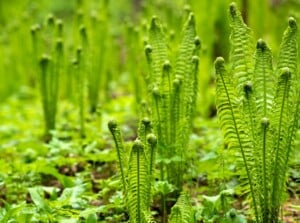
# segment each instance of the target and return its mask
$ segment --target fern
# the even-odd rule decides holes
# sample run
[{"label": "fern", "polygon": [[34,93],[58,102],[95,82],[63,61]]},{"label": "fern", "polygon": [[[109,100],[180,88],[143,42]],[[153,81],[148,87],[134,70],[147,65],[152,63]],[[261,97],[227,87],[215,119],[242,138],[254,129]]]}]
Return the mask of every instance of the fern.
[{"label": "fern", "polygon": [[148,187],[147,189],[148,176],[147,171],[148,173],[147,167],[144,146],[140,141],[135,141],[132,149],[129,162],[128,177],[128,186],[127,195],[129,211],[130,218],[130,222],[134,223],[135,222],[139,223],[141,222],[145,222],[144,214],[142,210],[146,210],[147,206],[143,198],[147,197]]},{"label": "fern", "polygon": [[121,132],[115,120],[111,120],[108,124],[108,127],[113,137],[117,151],[118,160],[119,168],[121,173],[123,189],[124,192],[127,191],[127,184],[125,178],[126,168],[124,167],[128,164],[127,158],[128,160],[127,156],[123,143]]},{"label": "fern", "polygon": [[283,198],[288,163],[290,154],[293,148],[293,143],[297,126],[297,121],[299,105],[299,95],[297,73],[297,47],[296,38],[297,26],[294,19],[290,17],[288,27],[283,36],[276,70],[273,70],[271,51],[263,40],[258,40],[254,60],[252,60],[251,37],[251,31],[244,23],[240,14],[235,5],[231,3],[230,8],[231,26],[232,30],[231,41],[232,48],[231,52],[232,68],[227,72],[222,58],[218,58],[215,63],[217,82],[217,99],[216,103],[221,127],[225,140],[229,148],[239,150],[245,174],[241,173],[241,180],[247,179],[249,185],[243,185],[244,192],[250,192],[252,204],[256,222],[264,222],[268,223],[279,222],[279,213]]},{"label": "fern", "polygon": [[38,53],[44,52],[39,61],[39,68],[40,70],[38,78],[40,83],[40,91],[42,100],[43,112],[45,124],[45,140],[48,141],[51,139],[50,131],[55,129],[57,106],[58,95],[59,89],[59,82],[62,71],[64,55],[63,52],[63,47],[62,32],[63,26],[62,21],[53,17],[53,15],[49,15],[47,19],[46,25],[42,29],[38,26],[32,27],[31,32],[33,44],[34,59],[38,60]]},{"label": "fern", "polygon": [[217,99],[216,103],[217,107],[218,115],[220,122],[220,126],[222,130],[226,143],[228,143],[228,147],[234,149],[239,149],[241,153],[242,158],[246,172],[246,176],[249,182],[250,191],[252,196],[255,210],[255,215],[257,215],[257,209],[256,202],[257,204],[253,183],[253,177],[251,174],[251,166],[253,166],[252,160],[251,153],[253,146],[251,139],[247,133],[246,129],[246,124],[239,110],[239,105],[237,102],[237,94],[234,87],[232,85],[231,79],[228,73],[225,69],[224,62],[223,58],[217,58],[215,63],[217,80],[217,85],[216,89]]},{"label": "fern", "polygon": [[172,223],[196,223],[195,214],[195,212],[191,204],[190,199],[188,195],[184,193],[181,193],[175,205],[172,207],[170,216],[169,217],[169,222]]},{"label": "fern", "polygon": [[[158,137],[158,154],[163,161],[160,164],[161,180],[166,180],[177,187],[180,192],[182,185],[182,177],[184,170],[184,162],[196,100],[197,92],[197,85],[198,57],[200,46],[200,42],[197,36],[195,26],[195,21],[193,13],[190,13],[188,19],[183,28],[181,45],[178,50],[176,59],[173,66],[169,58],[173,58],[168,53],[166,40],[161,26],[155,16],[152,20],[149,31],[149,41],[145,48],[145,51],[149,66],[149,82],[148,84],[149,90],[152,95],[152,115],[154,130]],[[171,162],[163,162],[166,160],[171,160]]]},{"label": "fern", "polygon": [[143,223],[147,223],[154,222],[150,212],[150,207],[152,198],[151,194],[151,190],[153,178],[153,171],[155,159],[155,151],[157,140],[155,136],[151,133],[152,131],[151,123],[148,118],[144,118],[140,123],[138,133],[138,139],[133,144],[130,154],[125,151],[120,129],[118,127],[117,123],[113,120],[108,123],[109,130],[112,134],[116,147],[117,151],[119,167],[121,173],[123,189],[125,196],[125,202],[130,219],[130,222]]},{"label": "fern", "polygon": [[238,95],[242,94],[243,88],[246,83],[251,80],[251,75],[253,71],[252,61],[247,59],[252,57],[253,52],[252,41],[251,30],[244,23],[242,19],[241,14],[237,9],[235,4],[231,4],[229,9],[230,13],[230,18],[231,34],[230,38],[232,47],[231,46],[230,59],[232,62],[232,68],[235,85],[238,91]]}]

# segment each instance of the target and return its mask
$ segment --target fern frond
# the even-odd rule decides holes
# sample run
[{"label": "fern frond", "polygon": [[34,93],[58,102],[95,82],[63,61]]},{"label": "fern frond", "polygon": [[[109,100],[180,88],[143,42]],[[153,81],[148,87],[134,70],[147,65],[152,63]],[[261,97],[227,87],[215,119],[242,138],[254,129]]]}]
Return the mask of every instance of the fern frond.
[{"label": "fern frond", "polygon": [[239,109],[239,105],[236,100],[237,98],[235,89],[231,81],[231,78],[225,68],[224,63],[224,59],[219,57],[215,60],[216,78],[216,85],[217,83],[216,92],[216,102],[220,126],[224,137],[225,143],[227,143],[229,148],[234,149],[240,150],[242,157],[243,162],[246,172],[246,176],[248,180],[251,194],[255,209],[255,215],[258,216],[258,211],[256,208],[257,199],[255,194],[253,182],[253,176],[251,173],[254,164],[252,154],[253,146],[253,142],[246,131],[245,124],[243,117],[242,118],[243,113]]},{"label": "fern frond", "polygon": [[[174,146],[170,153],[173,149],[173,157],[175,152],[177,161],[173,164],[179,173],[182,173],[183,169],[182,159],[185,153],[184,152],[187,147],[192,118],[196,101],[197,83],[197,75],[198,59],[200,44],[200,42],[196,32],[194,14],[190,13],[187,21],[184,26],[182,33],[182,38],[175,64],[175,82],[179,81],[181,86],[174,86],[172,98],[172,109],[173,117],[170,121],[174,141],[171,141]],[[181,174],[177,174],[172,171],[169,175],[175,185],[180,189],[181,187]]]},{"label": "fern frond", "polygon": [[243,112],[245,124],[250,128],[250,132],[248,132],[248,134],[251,140],[254,142],[254,141],[256,134],[255,130],[257,126],[256,125],[256,118],[257,120],[256,114],[256,110],[257,110],[256,106],[254,93],[253,86],[251,81],[250,81],[246,83],[245,84],[243,90]]},{"label": "fern frond", "polygon": [[129,162],[128,177],[127,200],[128,207],[129,211],[130,221],[132,223],[146,223],[146,218],[145,213],[149,212],[148,197],[150,180],[148,176],[148,171],[147,162],[144,150],[144,145],[138,140],[134,142],[132,148]]},{"label": "fern frond", "polygon": [[46,132],[44,133],[48,134],[49,133],[48,131],[52,129],[51,122],[49,122],[49,118],[46,116],[50,114],[49,106],[50,108],[49,99],[49,91],[48,87],[49,83],[48,82],[49,77],[50,62],[51,60],[49,56],[45,54],[45,55],[42,56],[39,63],[40,69],[40,88],[42,100],[43,111],[44,115],[44,119],[46,127]]},{"label": "fern frond", "polygon": [[148,161],[149,165],[148,163],[149,169],[149,176],[152,177],[153,175],[154,168],[155,162],[155,151],[156,153],[155,149],[157,145],[157,137],[153,134],[148,134],[147,137],[147,145],[149,152],[147,153],[149,153],[148,157],[149,157]]},{"label": "fern frond", "polygon": [[[172,115],[171,119],[174,120],[179,120],[181,116],[180,113],[181,112],[180,109],[181,99],[180,95],[182,87],[182,83],[181,79],[177,78],[173,81],[172,86],[173,84],[172,101],[172,111],[171,115]],[[176,121],[171,123],[172,125],[171,129],[172,133],[171,137],[171,141],[174,143],[176,139],[179,135],[178,123]]]},{"label": "fern frond", "polygon": [[272,102],[274,95],[274,90],[275,78],[273,74],[272,61],[272,55],[271,51],[267,45],[264,41],[260,39],[257,43],[255,57],[254,79],[253,86],[254,90],[255,88],[255,93],[257,109],[258,118],[260,119],[264,117],[270,117],[271,110],[272,106]]},{"label": "fern frond", "polygon": [[[294,18],[290,17],[288,22],[288,26],[283,35],[283,36],[280,47],[278,61],[277,70],[276,75],[280,75],[282,69],[286,67],[288,67],[291,73],[291,78],[292,82],[298,81],[299,79],[297,71],[298,46],[297,43],[297,26],[296,22]],[[295,101],[297,96],[298,96],[297,91],[297,89],[298,85],[294,84],[292,84],[290,88],[291,93],[291,97],[290,99]]]},{"label": "fern frond", "polygon": [[[298,82],[299,80],[297,70],[297,25],[294,18],[289,18],[288,28],[285,30],[280,48],[277,70],[278,76],[278,89],[274,106],[274,114],[276,134],[277,138],[274,147],[276,151],[273,165],[273,172],[274,176],[272,184],[272,202],[274,207],[272,210],[272,216],[277,216],[278,217],[280,205],[282,201],[282,195],[286,178],[287,162],[288,164],[289,157],[294,139],[295,131],[297,124],[295,119],[298,117],[299,90],[297,89],[299,86]],[[274,222],[277,222],[278,220],[274,217]]]},{"label": "fern frond", "polygon": [[234,87],[237,87],[238,95],[242,95],[243,88],[246,83],[252,79],[252,75],[253,69],[252,60],[251,60],[253,52],[251,31],[244,22],[240,13],[235,3],[231,3],[229,11],[230,11],[230,18],[231,34],[230,38],[231,42],[230,61],[232,62],[231,72],[233,73]]},{"label": "fern frond", "polygon": [[240,149],[240,152],[246,172],[246,177],[241,173],[240,180],[245,178],[248,180],[256,222],[279,223],[279,215],[285,184],[287,168],[290,153],[293,147],[296,129],[298,125],[298,115],[300,99],[300,94],[297,73],[297,46],[296,37],[297,27],[296,22],[293,18],[289,18],[289,25],[283,36],[276,71],[273,71],[271,51],[263,40],[258,40],[256,47],[254,67],[252,63],[251,31],[244,23],[240,13],[236,8],[235,4],[230,4],[231,25],[232,31],[231,38],[232,50],[231,55],[232,67],[229,74],[225,70],[223,59],[218,58],[215,63],[217,79],[217,109],[225,141],[230,148]]},{"label": "fern frond", "polygon": [[256,101],[256,112],[251,114],[257,117],[256,123],[260,121],[260,127],[254,127],[257,129],[254,141],[255,145],[253,154],[255,161],[255,175],[256,189],[258,193],[257,197],[259,202],[260,215],[264,221],[269,218],[270,210],[270,191],[271,171],[271,162],[270,158],[272,155],[272,137],[269,126],[272,106],[274,95],[274,87],[275,79],[273,75],[272,60],[272,54],[266,43],[260,39],[257,43],[256,47],[254,73],[253,80],[254,78],[254,90]]},{"label": "fern frond", "polygon": [[[199,39],[197,36],[195,25],[195,21],[194,14],[190,13],[189,17],[183,29],[183,35],[182,39],[176,60],[175,69],[175,78],[182,79],[182,105],[181,120],[187,119],[187,127],[190,128],[189,124],[191,120],[192,114],[192,110],[195,106],[196,91],[195,89],[197,81],[197,65],[198,61],[195,58],[199,55],[200,43]],[[186,138],[180,141],[186,142]],[[182,131],[188,133],[189,131],[184,130]]]},{"label": "fern frond", "polygon": [[147,150],[145,151],[147,160],[148,174],[148,182],[149,180],[148,186],[147,199],[146,197],[147,203],[145,204],[149,206],[146,207],[150,207],[152,198],[152,193],[151,189],[153,182],[154,178],[153,174],[155,165],[155,157],[157,142],[157,137],[153,134],[152,133],[147,135],[147,147],[146,145]]},{"label": "fern frond", "polygon": [[274,123],[276,139],[274,143],[274,152],[275,154],[273,164],[272,163],[273,171],[272,194],[271,200],[274,207],[273,211],[276,213],[271,213],[275,216],[278,216],[280,204],[281,204],[281,192],[282,184],[284,184],[285,178],[285,173],[281,170],[283,170],[285,166],[285,162],[286,150],[291,148],[287,148],[288,143],[287,139],[288,139],[290,119],[289,115],[290,111],[289,98],[289,94],[291,83],[291,73],[289,68],[283,68],[279,77],[277,87],[277,91],[274,100],[275,102],[273,111],[274,111],[273,119]]},{"label": "fern frond", "polygon": [[[190,118],[189,123],[191,124],[195,114],[195,111],[197,99],[198,83],[198,78],[197,78],[199,66],[199,62],[200,60],[198,54],[195,54],[192,58],[192,69],[191,67],[192,79],[193,79],[192,84],[193,91],[191,99],[192,102],[190,107],[189,108],[190,112],[189,113],[191,114],[189,118]],[[196,36],[195,41],[195,49],[200,49],[200,42],[198,38]]]},{"label": "fern frond", "polygon": [[[280,72],[281,69],[285,67],[289,67],[290,71],[292,74],[292,76],[294,76],[295,72],[297,68],[297,57],[297,25],[295,19],[291,17],[288,22],[288,26],[283,35],[282,41],[281,42],[278,60],[277,65],[277,72]],[[294,79],[295,77],[291,77]]]},{"label": "fern frond", "polygon": [[127,189],[127,184],[125,176],[126,176],[126,166],[128,162],[127,153],[126,155],[125,149],[123,144],[123,140],[121,132],[116,121],[114,120],[112,120],[108,122],[108,127],[113,137],[117,151],[118,160],[119,168],[120,169],[124,193],[126,193]]},{"label": "fern frond", "polygon": [[[160,124],[163,122],[164,117],[162,113],[163,113],[161,107],[162,102],[161,101],[162,99],[161,94],[157,86],[155,86],[152,91],[152,108],[154,109],[153,114],[153,118],[152,118],[155,129],[156,135],[158,135],[159,136],[158,141],[158,152],[161,157],[166,157],[166,151],[167,153],[166,146],[167,146],[166,141],[167,136],[165,131],[164,130],[163,125]],[[161,172],[162,174],[164,173],[162,172]]]},{"label": "fern frond", "polygon": [[172,223],[196,223],[195,215],[195,211],[194,211],[191,203],[190,198],[187,194],[183,193],[181,193],[175,205],[172,207],[170,216],[169,217],[169,222]]},{"label": "fern frond", "polygon": [[139,124],[138,133],[138,138],[145,146],[147,143],[147,135],[151,133],[152,128],[150,119],[148,117],[144,117],[140,122]]},{"label": "fern frond", "polygon": [[260,123],[261,125],[257,135],[257,144],[255,150],[254,155],[256,155],[255,159],[256,161],[256,169],[255,173],[256,177],[255,181],[257,184],[257,188],[258,196],[260,212],[261,222],[268,222],[271,210],[270,209],[271,202],[270,201],[270,195],[271,187],[270,183],[272,178],[272,161],[271,159],[273,151],[271,151],[273,142],[272,134],[270,130],[270,121],[268,117],[263,117]]},{"label": "fern frond", "polygon": [[160,92],[161,92],[160,97],[160,102],[161,120],[159,124],[160,125],[163,132],[163,140],[165,146],[170,145],[172,144],[170,139],[171,131],[171,126],[172,120],[170,119],[172,110],[171,103],[171,84],[172,74],[171,65],[169,61],[168,60],[164,62],[162,69],[163,70],[161,79]]},{"label": "fern frond", "polygon": [[[164,84],[168,82],[169,76],[169,71],[165,72],[167,71],[163,68],[167,60],[167,47],[164,32],[163,34],[162,28],[157,18],[153,17],[151,21],[149,32],[149,43],[145,48],[147,60],[148,60],[150,77],[149,78],[149,84],[148,86],[151,93],[152,91],[152,107],[154,108],[152,120],[156,129],[157,135],[159,135],[159,153],[163,154],[164,151],[167,144],[167,137],[168,139],[167,128],[168,118],[166,119],[168,113],[170,112],[165,113],[169,103],[165,96],[165,92],[168,91],[168,87]],[[165,83],[161,83],[164,76]],[[164,123],[161,126],[160,123]]]},{"label": "fern frond", "polygon": [[148,58],[152,57],[150,61],[148,60],[150,63],[150,81],[153,85],[150,90],[155,86],[159,86],[162,75],[162,68],[164,63],[167,59],[167,46],[164,34],[163,33],[162,28],[158,21],[157,17],[153,17],[151,23],[149,31],[149,46],[151,46],[151,51],[147,50],[145,51],[152,54],[146,57]]}]

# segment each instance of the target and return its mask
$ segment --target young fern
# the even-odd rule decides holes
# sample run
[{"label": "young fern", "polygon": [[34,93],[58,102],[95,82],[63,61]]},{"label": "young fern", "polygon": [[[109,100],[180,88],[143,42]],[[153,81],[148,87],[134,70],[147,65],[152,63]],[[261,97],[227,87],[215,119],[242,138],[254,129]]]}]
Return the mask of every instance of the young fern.
[{"label": "young fern", "polygon": [[99,99],[101,88],[104,85],[102,84],[105,80],[104,77],[106,74],[107,46],[107,42],[109,30],[108,15],[108,4],[106,1],[101,8],[102,13],[99,15],[94,15],[92,18],[91,26],[90,30],[91,34],[91,45],[97,45],[97,47],[91,47],[91,72],[89,72],[88,81],[88,89],[89,95],[88,93],[90,104],[90,112],[92,113],[96,112],[99,103]]},{"label": "young fern", "polygon": [[51,14],[47,19],[46,25],[42,29],[37,25],[31,28],[31,32],[33,44],[33,48],[34,58],[38,59],[38,54],[42,52],[44,53],[39,61],[39,68],[40,70],[38,78],[40,86],[40,91],[42,100],[43,112],[45,124],[45,137],[46,141],[50,140],[51,136],[49,131],[55,129],[55,121],[57,110],[57,104],[59,88],[59,83],[60,77],[62,73],[64,55],[63,54],[63,43],[62,36],[63,24],[61,20],[56,20]]},{"label": "young fern", "polygon": [[148,118],[144,118],[140,123],[140,126],[138,132],[138,139],[134,142],[128,158],[128,155],[125,150],[120,130],[115,121],[111,121],[107,124],[111,132],[117,149],[118,161],[122,179],[123,190],[125,197],[125,201],[128,213],[130,218],[130,222],[135,223],[148,223],[153,222],[150,211],[151,199],[152,201],[151,190],[153,169],[155,160],[155,148],[157,143],[157,139],[151,132],[151,124]]},{"label": "young fern", "polygon": [[[169,59],[167,43],[161,26],[155,16],[152,20],[149,31],[149,41],[145,48],[146,57],[149,65],[148,87],[152,96],[152,101],[151,105],[154,130],[158,136],[158,154],[161,160],[160,167],[161,176],[159,180],[166,180],[177,187],[180,192],[182,185],[182,177],[184,170],[184,161],[187,149],[188,140],[196,101],[197,83],[198,57],[200,46],[200,42],[197,36],[195,26],[195,20],[192,12],[184,26],[182,34],[182,39],[173,68]],[[168,159],[172,162],[163,162]]]},{"label": "young fern", "polygon": [[72,62],[73,68],[73,72],[76,79],[77,89],[78,94],[79,114],[80,132],[80,136],[83,137],[85,136],[85,105],[84,101],[85,91],[85,78],[83,70],[82,52],[82,48],[80,47],[78,47],[76,51],[76,57]]},{"label": "young fern", "polygon": [[131,222],[144,222],[143,213],[141,210],[145,210],[146,205],[143,198],[147,196],[147,170],[145,153],[144,149],[144,145],[139,141],[135,141],[132,147],[129,163],[128,176],[128,190],[127,197],[128,201],[129,213],[131,220]]},{"label": "young fern", "polygon": [[251,41],[250,30],[243,22],[242,18],[235,5],[231,3],[230,10],[232,33],[231,38],[232,48],[231,52],[232,68],[226,71],[223,58],[217,58],[215,64],[217,80],[217,107],[220,124],[225,140],[229,148],[239,150],[245,171],[241,173],[241,179],[247,179],[248,183],[244,188],[245,192],[249,190],[256,222],[264,222],[268,223],[279,222],[279,215],[285,189],[285,183],[289,157],[292,150],[297,123],[299,104],[299,96],[297,72],[297,47],[296,38],[297,26],[294,19],[290,17],[288,27],[283,36],[276,70],[273,70],[271,51],[263,40],[258,40],[254,60],[252,61]]},{"label": "young fern", "polygon": [[120,171],[122,180],[123,190],[124,192],[127,191],[127,185],[125,175],[126,171],[125,166],[126,166],[128,162],[127,159],[127,155],[124,147],[123,140],[120,129],[119,128],[115,120],[111,120],[108,124],[108,127],[113,137],[117,151],[118,161]]},{"label": "young fern", "polygon": [[183,193],[181,193],[175,205],[172,207],[170,216],[169,217],[169,223],[196,223],[195,212],[191,203],[190,198],[187,194]]}]

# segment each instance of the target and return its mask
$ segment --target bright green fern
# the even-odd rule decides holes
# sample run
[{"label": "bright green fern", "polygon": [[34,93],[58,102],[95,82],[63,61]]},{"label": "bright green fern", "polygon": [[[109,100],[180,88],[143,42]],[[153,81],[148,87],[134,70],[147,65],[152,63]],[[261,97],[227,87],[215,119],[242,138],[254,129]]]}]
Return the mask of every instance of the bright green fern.
[{"label": "bright green fern", "polygon": [[169,223],[196,223],[195,212],[191,203],[190,198],[187,194],[183,193],[181,193],[175,205],[172,207],[170,216],[169,217]]},{"label": "bright green fern", "polygon": [[43,54],[39,60],[39,66],[34,67],[40,71],[38,77],[41,97],[43,109],[44,120],[45,124],[45,141],[49,141],[51,137],[50,131],[55,129],[56,118],[58,99],[60,77],[63,72],[64,57],[63,40],[63,34],[62,36],[63,28],[63,24],[61,20],[57,19],[53,15],[49,15],[47,19],[46,23],[42,28],[38,25],[31,27],[31,33],[33,45],[33,58],[37,61],[41,53]]},{"label": "bright green fern", "polygon": [[160,169],[161,173],[160,180],[166,180],[177,187],[180,192],[182,185],[182,176],[184,172],[185,160],[188,147],[188,142],[192,120],[194,112],[197,93],[197,83],[198,55],[200,47],[200,42],[196,33],[194,16],[191,12],[183,28],[181,44],[177,52],[176,60],[172,64],[171,60],[173,56],[169,54],[166,39],[161,25],[156,17],[152,19],[149,31],[149,41],[145,48],[146,56],[148,61],[149,67],[148,85],[152,98],[151,108],[152,112],[152,118],[155,132],[158,137],[158,155],[160,160]]},{"label": "bright green fern", "polygon": [[231,33],[231,66],[228,72],[225,67],[223,58],[217,58],[215,64],[217,79],[217,107],[220,124],[225,140],[229,148],[238,150],[244,168],[241,174],[241,180],[247,180],[247,184],[243,185],[245,192],[250,192],[252,204],[256,222],[272,223],[279,222],[279,215],[285,189],[286,176],[290,154],[293,149],[293,144],[297,127],[299,100],[297,69],[297,44],[296,39],[297,27],[295,19],[290,18],[288,27],[284,33],[281,45],[276,69],[273,69],[271,50],[263,40],[258,40],[255,52],[252,46],[251,30],[244,24],[240,13],[235,4],[230,4]]},{"label": "bright green fern", "polygon": [[108,125],[109,129],[111,132],[116,146],[119,166],[122,180],[123,189],[125,196],[125,202],[131,223],[148,223],[153,222],[150,211],[150,207],[152,199],[151,193],[151,189],[153,178],[153,172],[155,156],[155,149],[157,142],[156,137],[151,133],[152,129],[151,124],[148,118],[144,118],[141,122],[138,132],[138,139],[133,144],[131,151],[126,152],[123,142],[120,129],[115,121],[110,121]]}]

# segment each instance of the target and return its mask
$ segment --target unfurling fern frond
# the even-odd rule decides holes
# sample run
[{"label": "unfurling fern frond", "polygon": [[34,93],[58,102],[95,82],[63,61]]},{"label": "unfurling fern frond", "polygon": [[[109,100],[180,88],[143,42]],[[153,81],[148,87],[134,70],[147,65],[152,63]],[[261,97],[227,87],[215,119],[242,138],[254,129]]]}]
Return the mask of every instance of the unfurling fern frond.
[{"label": "unfurling fern frond", "polygon": [[297,63],[297,59],[295,62],[295,58],[297,58],[298,51],[297,48],[297,24],[294,18],[290,17],[288,22],[288,26],[284,33],[280,47],[279,55],[278,60],[277,67],[277,71],[279,71],[283,68],[285,67],[289,67],[291,73],[296,75],[292,79],[296,78]]},{"label": "unfurling fern frond", "polygon": [[[300,91],[296,88],[300,85],[297,76],[297,43],[296,39],[297,25],[293,18],[289,18],[289,25],[283,36],[276,70],[273,71],[271,51],[263,40],[258,40],[254,60],[251,51],[251,32],[242,20],[243,19],[233,3],[230,7],[231,26],[232,30],[231,39],[232,48],[231,57],[232,68],[227,72],[222,58],[218,58],[215,63],[217,80],[217,99],[216,103],[221,127],[225,141],[230,149],[237,149],[240,153],[249,187],[256,222],[275,223],[279,222],[279,214],[285,188],[286,172],[290,154],[294,146],[294,141],[297,124],[300,96]],[[242,180],[244,175],[240,174]],[[246,192],[248,188],[243,188]]]},{"label": "unfurling fern frond", "polygon": [[150,65],[150,77],[151,89],[155,86],[159,85],[161,79],[162,73],[162,69],[164,62],[168,59],[167,54],[167,46],[164,34],[163,33],[162,28],[158,21],[157,17],[153,17],[151,23],[149,31],[149,40],[148,51],[146,46],[146,54],[148,61]]},{"label": "unfurling fern frond", "polygon": [[270,117],[275,87],[274,88],[275,81],[275,77],[273,74],[272,59],[272,55],[271,51],[265,42],[261,38],[257,43],[255,56],[254,79],[253,87],[255,90],[256,103],[258,118],[260,119],[264,117]]},{"label": "unfurling fern frond", "polygon": [[252,73],[253,71],[253,67],[252,60],[248,60],[250,59],[253,53],[253,48],[251,31],[244,22],[240,13],[235,3],[231,3],[229,10],[230,23],[231,29],[231,34],[230,38],[231,42],[230,60],[232,63],[232,68],[231,68],[233,75],[234,87],[236,87],[239,95],[242,95],[243,88],[246,83],[251,80]]},{"label": "unfurling fern frond", "polygon": [[152,132],[152,128],[150,119],[148,117],[144,117],[140,122],[138,130],[138,137],[141,142],[145,145],[146,145],[147,141],[147,135],[151,133]]},{"label": "unfurling fern frond", "polygon": [[126,174],[126,167],[128,162],[128,158],[124,148],[122,135],[117,123],[115,120],[111,120],[108,124],[108,127],[113,137],[114,141],[117,151],[118,161],[119,167],[121,174],[122,180],[123,190],[125,193],[127,189]]},{"label": "unfurling fern frond", "polygon": [[170,216],[169,217],[169,222],[172,223],[196,223],[195,212],[193,208],[191,203],[190,198],[187,194],[183,193],[181,193],[175,205],[172,207]]}]

